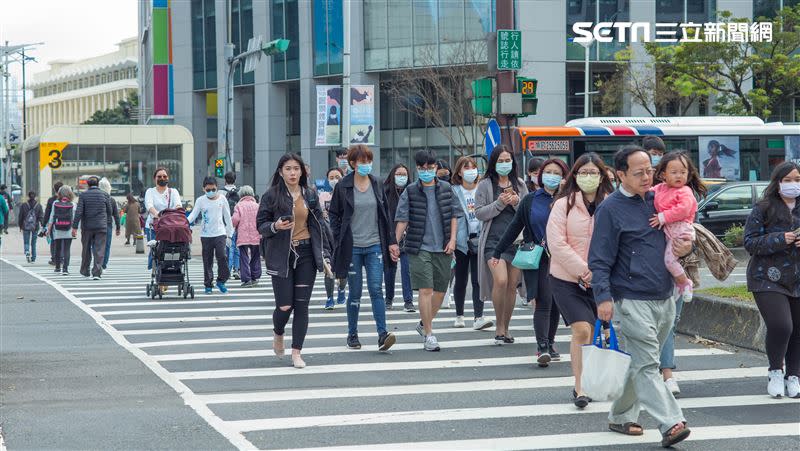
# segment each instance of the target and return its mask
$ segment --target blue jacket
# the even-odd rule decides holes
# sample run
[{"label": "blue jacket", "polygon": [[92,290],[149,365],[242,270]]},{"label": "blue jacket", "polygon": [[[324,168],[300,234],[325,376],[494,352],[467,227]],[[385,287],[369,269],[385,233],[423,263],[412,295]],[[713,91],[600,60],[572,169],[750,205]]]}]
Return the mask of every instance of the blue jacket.
[{"label": "blue jacket", "polygon": [[7,215],[8,217],[9,207],[4,197],[0,195],[0,224],[6,223],[5,222]]},{"label": "blue jacket", "polygon": [[673,290],[673,280],[666,268],[664,261],[666,239],[663,232],[649,225],[649,220],[656,212],[654,205],[654,193],[648,192],[644,199],[637,195],[628,198],[619,188],[602,202],[595,213],[595,224],[590,246],[588,264],[592,274],[592,286],[595,300],[598,304],[605,301],[626,299],[639,300],[661,300],[670,298]]}]

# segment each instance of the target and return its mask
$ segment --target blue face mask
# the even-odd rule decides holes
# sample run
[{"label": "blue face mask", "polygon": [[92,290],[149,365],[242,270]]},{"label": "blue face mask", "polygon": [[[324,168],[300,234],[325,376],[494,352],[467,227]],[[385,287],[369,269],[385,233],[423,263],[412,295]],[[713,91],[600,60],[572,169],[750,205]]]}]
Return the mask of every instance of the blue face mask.
[{"label": "blue face mask", "polygon": [[419,177],[420,180],[425,183],[429,183],[435,179],[436,175],[436,169],[418,169],[418,173]]},{"label": "blue face mask", "polygon": [[654,167],[659,164],[662,158],[662,156],[658,155],[652,155],[651,158],[651,163],[653,167]]},{"label": "blue face mask", "polygon": [[496,171],[499,175],[504,176],[506,176],[511,173],[513,166],[513,162],[497,162],[496,165]]},{"label": "blue face mask", "polygon": [[399,187],[405,187],[408,181],[408,176],[402,175],[396,175],[394,176],[395,184]]},{"label": "blue face mask", "polygon": [[371,173],[372,167],[372,163],[361,163],[357,164],[357,173],[362,176],[367,176]]},{"label": "blue face mask", "polygon": [[205,194],[207,198],[212,199],[216,196],[217,192],[217,190],[213,190],[211,191],[207,191]]},{"label": "blue face mask", "polygon": [[553,174],[542,174],[542,181],[544,186],[550,190],[554,190],[558,188],[562,179],[561,175]]},{"label": "blue face mask", "polygon": [[344,171],[347,172],[349,172],[350,168],[348,161],[345,159],[341,159],[343,160],[338,160],[338,167]]}]

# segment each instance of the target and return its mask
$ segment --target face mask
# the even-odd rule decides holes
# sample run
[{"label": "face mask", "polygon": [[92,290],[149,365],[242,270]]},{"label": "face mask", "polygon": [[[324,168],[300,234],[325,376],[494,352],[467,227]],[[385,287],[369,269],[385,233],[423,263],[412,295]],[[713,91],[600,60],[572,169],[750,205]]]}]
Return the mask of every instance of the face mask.
[{"label": "face mask", "polygon": [[543,185],[550,190],[554,190],[558,188],[562,179],[561,175],[553,174],[543,174],[542,179]]},{"label": "face mask", "polygon": [[654,167],[659,164],[662,158],[662,156],[658,155],[652,155],[651,158],[651,163]]},{"label": "face mask", "polygon": [[205,194],[207,198],[211,199],[215,197],[217,193],[216,189],[211,191],[207,191]]},{"label": "face mask", "polygon": [[164,187],[168,185],[169,181],[164,179],[159,179],[157,182],[158,186]]},{"label": "face mask", "polygon": [[579,188],[584,192],[588,194],[592,194],[596,192],[599,186],[600,180],[600,174],[594,175],[588,174],[586,175],[578,175],[576,178],[576,182]]},{"label": "face mask", "polygon": [[434,179],[436,175],[436,170],[434,169],[418,169],[418,173],[419,177],[420,180],[425,183],[429,183],[434,180]]},{"label": "face mask", "polygon": [[408,181],[408,176],[404,175],[395,175],[394,178],[395,184],[399,187],[405,187]]},{"label": "face mask", "polygon": [[372,163],[368,163],[364,164],[358,164],[357,166],[357,170],[358,174],[362,176],[366,176],[370,174],[372,169]]},{"label": "face mask", "polygon": [[468,183],[473,183],[477,178],[478,174],[478,170],[476,169],[466,169],[468,170],[464,170],[463,177],[464,180]]},{"label": "face mask", "polygon": [[512,170],[513,166],[513,162],[497,162],[496,165],[496,171],[499,175],[503,176],[507,176]]},{"label": "face mask", "polygon": [[336,184],[337,184],[339,180],[338,179],[334,179],[332,180],[328,180],[328,183],[332,190],[334,189]]},{"label": "face mask", "polygon": [[351,169],[347,160],[338,160],[338,167],[344,171],[347,172]]},{"label": "face mask", "polygon": [[779,191],[782,196],[788,198],[795,198],[800,197],[800,183],[796,182],[788,182],[784,183],[780,183],[780,187]]}]

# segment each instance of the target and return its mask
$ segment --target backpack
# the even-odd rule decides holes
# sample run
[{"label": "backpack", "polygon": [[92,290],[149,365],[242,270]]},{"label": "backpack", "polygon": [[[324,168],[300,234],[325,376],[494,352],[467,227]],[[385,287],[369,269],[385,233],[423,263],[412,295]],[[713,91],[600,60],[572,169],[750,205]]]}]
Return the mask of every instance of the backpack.
[{"label": "backpack", "polygon": [[28,231],[33,231],[37,229],[38,222],[36,215],[35,207],[30,207],[28,212],[23,223],[23,230]]},{"label": "backpack", "polygon": [[64,202],[58,201],[53,203],[54,226],[56,230],[66,231],[70,229],[72,224],[74,203],[68,202]]},{"label": "backpack", "polygon": [[229,206],[231,214],[233,214],[235,205],[237,204],[240,199],[239,190],[239,186],[231,190],[227,190],[227,196],[226,196]]}]

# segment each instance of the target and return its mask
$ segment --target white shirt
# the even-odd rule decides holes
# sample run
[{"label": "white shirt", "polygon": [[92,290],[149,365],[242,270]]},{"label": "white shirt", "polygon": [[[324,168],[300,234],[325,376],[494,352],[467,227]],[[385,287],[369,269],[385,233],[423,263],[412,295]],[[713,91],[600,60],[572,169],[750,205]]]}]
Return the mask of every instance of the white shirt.
[{"label": "white shirt", "polygon": [[204,195],[200,197],[195,201],[195,205],[188,218],[190,225],[202,213],[201,237],[208,238],[222,236],[232,237],[234,229],[232,223],[228,201],[225,196],[218,194],[215,199],[210,199]]},{"label": "white shirt", "polygon": [[150,209],[153,208],[160,212],[168,208],[173,209],[181,205],[181,198],[176,188],[167,188],[162,195],[155,187],[151,187],[146,191],[144,200],[147,213],[147,219],[145,224],[145,228],[151,228],[152,226],[153,217],[150,213]]}]

